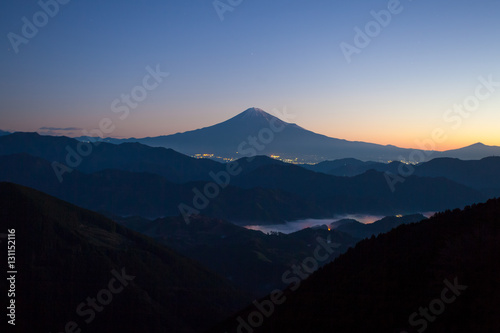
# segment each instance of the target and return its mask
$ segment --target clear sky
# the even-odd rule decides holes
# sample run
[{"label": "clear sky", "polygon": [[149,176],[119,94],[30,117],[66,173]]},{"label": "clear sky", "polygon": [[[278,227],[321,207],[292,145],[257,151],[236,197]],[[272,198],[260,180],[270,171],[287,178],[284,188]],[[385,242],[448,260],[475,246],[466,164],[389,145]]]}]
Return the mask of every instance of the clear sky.
[{"label": "clear sky", "polygon": [[[0,3],[1,50],[0,55],[0,129],[14,131],[35,131],[80,136],[82,129],[95,129],[103,118],[110,118],[115,128],[109,137],[143,137],[176,133],[211,125],[227,119],[253,106],[268,110],[285,108],[296,116],[293,121],[306,129],[337,138],[414,148],[416,140],[429,139],[434,129],[441,128],[448,138],[436,147],[442,149],[454,148],[479,142],[500,146],[500,82],[500,31],[500,1],[496,0],[401,0],[399,6],[393,0],[359,1],[309,0],[220,0],[218,13],[212,0],[106,0],[72,0],[59,6],[57,14],[53,5],[48,7],[53,17],[41,13],[41,5],[35,0],[8,0]],[[134,89],[141,99],[128,115],[113,112],[111,105],[118,98],[116,107],[123,106],[122,94],[130,94]],[[170,73],[158,84],[152,79],[145,81],[151,89],[143,100],[140,94],[145,76],[159,65],[160,71]],[[375,24],[371,11],[387,10],[392,9],[391,18],[381,15],[382,24]],[[363,32],[368,26],[369,44],[359,36],[355,42],[356,26]],[[467,101],[470,111],[446,111]],[[340,46],[348,44],[358,49],[347,57]],[[39,24],[36,35],[25,22]],[[479,79],[494,81],[487,88]],[[56,0],[41,0],[50,4]]]}]

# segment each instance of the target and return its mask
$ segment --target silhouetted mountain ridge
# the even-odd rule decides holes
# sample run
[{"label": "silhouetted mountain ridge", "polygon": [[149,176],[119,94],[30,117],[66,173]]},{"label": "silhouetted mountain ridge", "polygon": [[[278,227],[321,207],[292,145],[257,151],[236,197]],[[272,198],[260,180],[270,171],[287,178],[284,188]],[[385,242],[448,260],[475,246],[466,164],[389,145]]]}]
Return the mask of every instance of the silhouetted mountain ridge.
[{"label": "silhouetted mountain ridge", "polygon": [[[161,148],[154,148],[136,143],[125,143],[118,145],[102,142],[97,145],[90,144],[90,154],[80,155],[78,148],[79,141],[64,136],[43,136],[36,133],[20,133],[0,137],[0,155],[5,155],[25,153],[42,158],[50,162],[55,161],[85,173],[90,173],[110,169],[116,169],[134,172],[146,172],[158,174],[172,182],[179,183],[197,180],[210,180],[209,173],[224,169],[224,165],[207,159],[194,159],[169,149]],[[68,155],[70,162],[81,161],[75,166],[68,162]]]},{"label": "silhouetted mountain ridge", "polygon": [[[157,147],[167,147],[188,155],[203,153],[215,154],[222,157],[237,158],[254,154],[269,155],[278,155],[292,159],[296,158],[305,162],[316,162],[326,160],[346,158],[354,158],[366,161],[379,161],[399,160],[402,156],[408,159],[412,156],[413,149],[400,148],[393,145],[384,145],[333,138],[307,130],[295,124],[284,121],[260,109],[254,107],[248,109],[225,121],[214,125],[182,133],[154,137],[122,139],[106,138],[108,142],[117,143],[134,141]],[[468,159],[476,159],[493,155],[500,155],[500,147],[480,145],[476,144],[465,148],[445,152],[427,151],[424,155],[428,159],[444,156]],[[282,118],[290,117],[287,113],[283,111]],[[253,136],[255,142],[251,142]]]},{"label": "silhouetted mountain ridge", "polygon": [[[219,193],[209,200],[204,193],[205,186],[213,186],[221,181],[214,178],[216,174],[224,173],[229,165],[207,160],[198,160],[165,148],[153,148],[137,143],[129,143],[118,145],[102,143],[87,156],[83,156],[80,164],[71,172],[65,173],[61,184],[51,161],[65,162],[68,147],[78,150],[78,141],[70,138],[43,136],[31,133],[16,133],[0,138],[0,179],[32,187],[89,209],[108,212],[118,215],[138,215],[150,218],[180,215],[179,205],[184,204],[193,208],[195,213],[226,219],[232,222],[252,224],[277,223],[304,218],[328,218],[336,214],[365,213],[385,215],[408,214],[460,207],[484,200],[491,195],[492,191],[481,192],[444,178],[410,176],[392,192],[385,174],[371,169],[362,174],[352,177],[337,177],[315,172],[263,156],[258,156],[252,159],[243,158],[236,161],[240,175],[224,178],[230,183],[223,190],[219,184]],[[40,158],[31,159],[26,155],[4,155],[12,153],[26,153]]]},{"label": "silhouetted mountain ridge", "polygon": [[[8,181],[31,187],[88,209],[125,216],[137,215],[149,218],[180,215],[179,203],[193,206],[194,188],[203,189],[206,182],[195,182],[183,184],[173,183],[158,175],[147,173],[136,173],[120,170],[105,170],[90,174],[82,173],[76,170],[65,176],[64,182],[59,183],[49,162],[26,154],[0,156],[0,181]],[[229,185],[203,209],[203,214],[243,223],[257,222],[261,223],[274,222],[282,222],[293,219],[327,214],[325,209],[297,195],[278,190],[258,188],[243,189]]]},{"label": "silhouetted mountain ridge", "polygon": [[[226,280],[187,258],[165,247],[98,214],[72,205],[32,189],[9,183],[0,183],[0,223],[2,230],[15,229],[16,237],[16,268],[19,273],[16,280],[17,329],[21,332],[64,332],[67,322],[74,321],[82,331],[103,332],[163,332],[167,331],[184,332],[199,332],[238,309],[246,298]],[[101,311],[93,311],[95,317],[91,319],[89,311],[92,305],[86,305],[77,313],[77,306],[96,296],[103,301]],[[99,292],[109,287],[110,279],[114,279],[114,294],[110,302]],[[5,277],[0,284],[1,290],[8,290]],[[0,261],[3,267],[7,267],[5,254]],[[28,313],[30,320],[24,318]]]},{"label": "silhouetted mountain ridge", "polygon": [[436,158],[420,164],[409,167],[402,163],[398,162],[387,163],[365,162],[353,159],[347,159],[331,161],[327,161],[313,165],[304,165],[303,167],[309,170],[337,176],[357,176],[364,173],[369,170],[375,170],[396,175],[406,175],[409,171],[413,171],[411,174],[422,177],[443,177],[483,192],[489,197],[500,195],[500,160],[500,156],[491,156],[476,160],[462,160],[455,158]]},{"label": "silhouetted mountain ridge", "polygon": [[413,215],[399,216],[389,216],[375,222],[367,224],[361,223],[355,220],[347,221],[344,220],[341,224],[331,225],[332,229],[348,234],[356,238],[362,239],[381,234],[389,231],[392,229],[404,224],[419,222],[427,218],[421,214],[411,214]]},{"label": "silhouetted mountain ridge", "polygon": [[[418,223],[402,225],[388,233],[362,241],[330,264],[322,268],[300,284],[299,288],[291,284],[280,299],[285,299],[282,303],[274,306],[270,315],[263,317],[262,324],[250,326],[259,311],[253,304],[208,332],[236,332],[239,325],[241,331],[250,329],[254,332],[422,332],[496,332],[500,330],[500,306],[497,300],[500,295],[500,289],[497,282],[500,278],[500,199],[492,199],[486,203],[438,214],[427,220]],[[258,302],[266,305],[269,296]]]},{"label": "silhouetted mountain ridge", "polygon": [[188,224],[180,217],[164,218],[151,221],[138,218],[125,218],[113,217],[116,221],[130,228],[148,236],[186,256],[194,259],[235,283],[240,288],[250,293],[255,297],[262,297],[274,289],[287,287],[282,283],[282,274],[294,264],[298,264],[305,256],[309,255],[311,246],[317,243],[317,237],[338,244],[333,253],[320,264],[326,264],[355,244],[359,240],[337,231],[319,230],[303,230],[289,235],[283,234],[267,235],[261,232],[243,228],[219,219],[210,218],[202,216],[193,216]]}]

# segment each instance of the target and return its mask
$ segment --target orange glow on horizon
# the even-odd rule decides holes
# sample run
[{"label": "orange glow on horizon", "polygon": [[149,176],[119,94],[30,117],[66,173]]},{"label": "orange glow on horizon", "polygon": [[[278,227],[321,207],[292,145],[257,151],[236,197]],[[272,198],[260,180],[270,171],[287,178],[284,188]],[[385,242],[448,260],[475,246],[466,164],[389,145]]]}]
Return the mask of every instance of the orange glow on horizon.
[{"label": "orange glow on horizon", "polygon": [[[410,133],[406,135],[402,135],[398,133],[391,133],[384,135],[371,134],[367,136],[367,133],[356,133],[349,135],[334,135],[331,133],[324,133],[324,135],[335,138],[350,141],[356,141],[384,145],[392,145],[400,148],[413,149],[422,149],[423,146],[428,147],[430,141],[434,144],[435,148],[431,150],[444,151],[458,149],[466,147],[477,143],[481,143],[488,146],[500,146],[500,135],[461,135],[458,133],[453,133],[457,135],[448,135],[446,140],[442,142],[434,141],[430,134],[426,137],[422,135],[414,135]],[[428,150],[428,148],[423,149]]]}]

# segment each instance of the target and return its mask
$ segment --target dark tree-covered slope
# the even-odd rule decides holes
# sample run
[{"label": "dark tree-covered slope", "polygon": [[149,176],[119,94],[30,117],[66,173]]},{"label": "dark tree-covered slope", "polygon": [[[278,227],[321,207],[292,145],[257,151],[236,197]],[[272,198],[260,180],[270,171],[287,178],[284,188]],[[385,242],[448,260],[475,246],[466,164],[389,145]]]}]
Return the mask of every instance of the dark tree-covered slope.
[{"label": "dark tree-covered slope", "polygon": [[244,326],[241,322],[258,324],[259,310],[252,306],[215,328],[212,332],[236,332],[239,324],[241,332],[494,332],[500,331],[500,288],[498,284],[500,275],[500,200],[492,199],[486,203],[438,214],[428,220],[413,224],[403,225],[387,233],[363,241],[328,265],[319,270],[302,283],[298,289],[292,285],[279,300],[284,302],[274,306],[272,313],[261,321],[260,325]]},{"label": "dark tree-covered slope", "polygon": [[[246,298],[235,289],[228,281],[204,268],[192,260],[180,255],[148,238],[117,224],[101,215],[72,205],[31,189],[10,183],[0,183],[0,223],[1,233],[7,233],[7,229],[15,229],[16,241],[16,311],[17,315],[16,328],[18,332],[63,332],[67,323],[73,321],[85,332],[198,332],[235,311],[241,306]],[[98,303],[92,319],[91,306],[87,298],[101,299],[108,303],[106,292],[112,289],[123,289],[114,294],[109,304]],[[1,238],[1,267],[6,267],[6,238]],[[7,280],[2,277],[0,284],[1,291],[7,291]],[[7,297],[2,297],[2,308],[6,309]],[[84,303],[80,310],[87,314],[81,315],[76,311]],[[126,282],[121,283],[116,273]]]}]

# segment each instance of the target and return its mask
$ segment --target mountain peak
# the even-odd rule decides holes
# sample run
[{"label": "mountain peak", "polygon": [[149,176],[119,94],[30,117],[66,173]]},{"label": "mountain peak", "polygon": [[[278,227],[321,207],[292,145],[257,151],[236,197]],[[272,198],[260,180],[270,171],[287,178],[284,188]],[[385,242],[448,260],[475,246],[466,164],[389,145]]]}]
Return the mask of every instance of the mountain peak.
[{"label": "mountain peak", "polygon": [[491,146],[488,146],[480,142],[476,142],[478,143],[475,143],[465,147],[457,149],[455,150],[459,150],[482,149],[488,148]]},{"label": "mountain peak", "polygon": [[253,107],[250,108],[242,112],[240,115],[244,117],[262,117],[267,119],[274,118],[272,115],[259,108]]},{"label": "mountain peak", "polygon": [[272,120],[275,119],[279,120],[280,119],[276,117],[259,108],[255,107],[251,107],[240,113],[234,117],[227,121],[238,120],[246,122],[252,122],[266,120],[264,121],[268,122]]},{"label": "mountain peak", "polygon": [[253,107],[249,108],[246,110],[242,112],[245,114],[268,114],[265,111],[259,108]]}]

